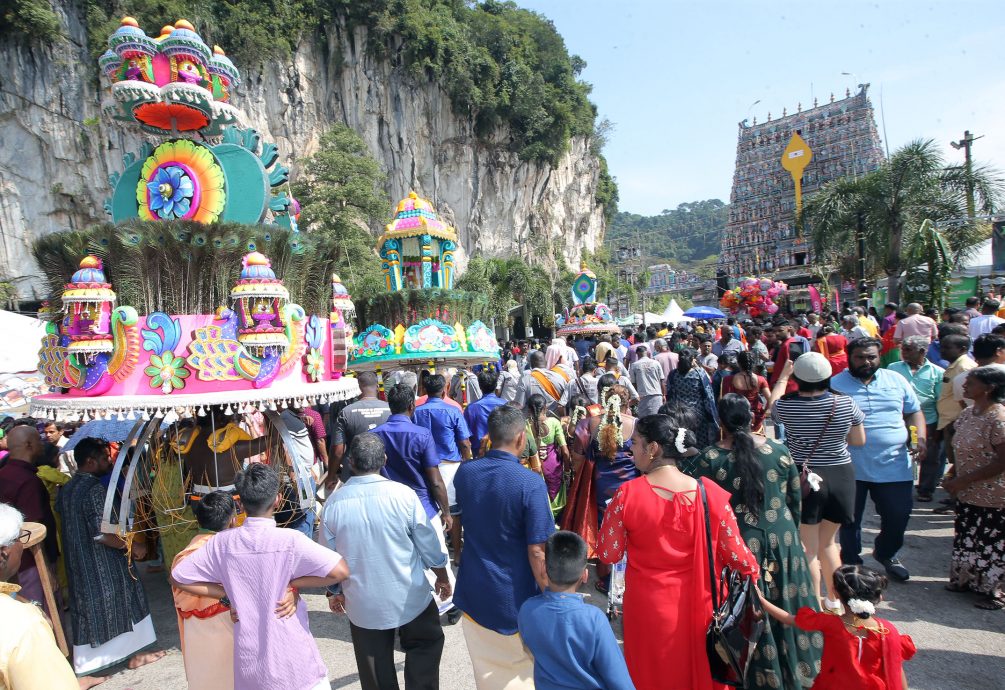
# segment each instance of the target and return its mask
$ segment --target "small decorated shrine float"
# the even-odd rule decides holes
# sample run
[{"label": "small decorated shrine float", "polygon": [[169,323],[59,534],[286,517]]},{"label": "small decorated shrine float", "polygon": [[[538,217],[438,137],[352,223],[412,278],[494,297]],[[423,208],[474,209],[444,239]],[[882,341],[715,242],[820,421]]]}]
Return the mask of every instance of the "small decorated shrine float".
[{"label": "small decorated shrine float", "polygon": [[398,204],[394,217],[376,244],[388,293],[370,299],[366,306],[366,314],[371,323],[354,337],[349,357],[349,369],[355,371],[376,371],[380,379],[390,371],[441,366],[465,367],[497,362],[501,349],[492,330],[474,316],[485,304],[483,296],[454,289],[455,255],[458,240],[456,230],[439,219],[430,203],[413,192]]},{"label": "small decorated shrine float", "polygon": [[571,289],[571,293],[574,306],[556,319],[557,334],[562,337],[581,335],[616,334],[621,331],[607,305],[596,301],[598,284],[596,275],[588,268],[584,262],[581,266],[579,274],[575,277]]}]

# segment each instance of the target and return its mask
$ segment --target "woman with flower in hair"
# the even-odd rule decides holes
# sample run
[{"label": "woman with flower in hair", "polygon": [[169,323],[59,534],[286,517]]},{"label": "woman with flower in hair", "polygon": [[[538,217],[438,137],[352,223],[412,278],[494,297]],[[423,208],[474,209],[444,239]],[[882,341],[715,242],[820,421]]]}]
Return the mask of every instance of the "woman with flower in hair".
[{"label": "woman with flower in hair", "polygon": [[908,686],[902,663],[914,657],[917,649],[910,636],[900,634],[891,622],[875,617],[876,608],[888,583],[885,576],[860,565],[843,565],[833,575],[833,588],[842,603],[843,613],[819,612],[807,607],[800,608],[794,616],[761,597],[765,610],[780,622],[808,631],[820,631],[824,640],[821,671],[812,685],[813,690],[907,690]]},{"label": "woman with flower in hair", "polygon": [[710,690],[724,687],[712,681],[704,636],[712,617],[712,609],[704,501],[707,505],[716,577],[726,565],[742,574],[757,577],[759,566],[743,541],[730,502],[730,494],[708,479],[693,479],[679,470],[677,465],[696,444],[694,433],[665,415],[657,414],[638,419],[629,441],[633,463],[642,476],[621,484],[607,509],[601,530],[599,555],[602,562],[613,565],[628,555],[623,605],[625,657],[635,687],[641,690]]},{"label": "woman with flower in hair", "polygon": [[[631,440],[636,420],[629,412],[629,391],[621,385],[614,385],[607,390],[604,400],[604,409],[601,415],[589,419],[589,444],[586,450],[587,459],[593,463],[593,491],[597,512],[597,525],[602,524],[608,504],[619,487],[625,482],[639,475],[632,461]],[[595,586],[601,593],[607,593],[608,567],[602,563],[597,566],[598,581]]]}]

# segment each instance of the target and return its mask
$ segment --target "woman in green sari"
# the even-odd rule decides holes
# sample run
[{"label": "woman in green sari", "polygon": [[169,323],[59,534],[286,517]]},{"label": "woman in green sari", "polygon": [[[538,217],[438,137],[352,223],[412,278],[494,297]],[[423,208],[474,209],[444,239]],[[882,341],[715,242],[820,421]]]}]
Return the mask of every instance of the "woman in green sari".
[{"label": "woman in green sari", "polygon": [[[721,441],[705,449],[697,460],[696,477],[707,476],[732,494],[731,501],[744,541],[760,563],[762,575],[759,584],[764,595],[770,602],[787,611],[797,611],[801,606],[819,610],[798,531],[801,501],[799,472],[784,444],[751,433],[752,412],[746,399],[736,394],[726,394],[719,402],[718,409],[723,437]],[[819,670],[823,642],[820,634],[782,625],[771,619],[757,645],[747,679],[747,688],[791,688],[810,687]]]}]

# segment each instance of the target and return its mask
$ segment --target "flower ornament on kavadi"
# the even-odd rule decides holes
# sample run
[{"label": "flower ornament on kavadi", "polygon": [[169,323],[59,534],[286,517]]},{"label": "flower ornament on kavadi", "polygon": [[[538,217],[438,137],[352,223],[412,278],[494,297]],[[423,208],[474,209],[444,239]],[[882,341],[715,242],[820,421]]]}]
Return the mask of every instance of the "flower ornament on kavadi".
[{"label": "flower ornament on kavadi", "polygon": [[176,357],[172,352],[168,351],[160,355],[150,355],[150,365],[145,370],[146,374],[151,377],[150,384],[152,388],[160,388],[165,394],[169,394],[174,390],[184,389],[186,379],[191,373],[185,366],[186,360],[182,357]]},{"label": "flower ornament on kavadi", "polygon": [[161,219],[172,219],[185,217],[189,212],[194,191],[194,187],[191,178],[186,174],[185,170],[177,166],[167,166],[158,169],[152,181],[147,184],[149,192],[149,209]]}]

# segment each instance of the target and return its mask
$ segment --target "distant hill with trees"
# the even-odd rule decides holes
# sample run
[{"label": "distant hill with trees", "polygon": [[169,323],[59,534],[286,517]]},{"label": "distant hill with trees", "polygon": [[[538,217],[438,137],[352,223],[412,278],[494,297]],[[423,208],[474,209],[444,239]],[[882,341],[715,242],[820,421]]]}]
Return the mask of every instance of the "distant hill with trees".
[{"label": "distant hill with trees", "polygon": [[704,270],[714,272],[715,260],[720,250],[720,233],[725,227],[728,217],[728,205],[718,198],[679,204],[676,209],[664,209],[659,215],[645,216],[628,212],[619,212],[614,216],[605,236],[605,245],[612,255],[616,255],[617,248],[622,245],[635,245],[637,240],[641,248],[643,258],[647,264],[667,263],[694,271]]}]

